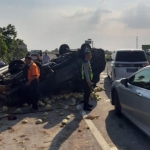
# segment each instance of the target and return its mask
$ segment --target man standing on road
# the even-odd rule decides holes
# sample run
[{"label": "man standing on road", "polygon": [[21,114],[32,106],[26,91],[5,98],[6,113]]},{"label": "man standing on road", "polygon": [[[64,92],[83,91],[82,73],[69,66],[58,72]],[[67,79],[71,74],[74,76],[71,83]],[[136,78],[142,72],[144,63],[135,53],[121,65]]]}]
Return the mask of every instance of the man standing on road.
[{"label": "man standing on road", "polygon": [[37,91],[39,79],[40,73],[40,71],[38,67],[32,60],[31,56],[27,54],[25,57],[25,62],[26,64],[25,69],[26,67],[24,75],[26,76],[27,81],[25,85],[20,89],[20,95],[23,101],[24,100],[28,97],[29,98],[28,102],[30,103],[28,104],[32,104],[32,110],[38,110],[38,93]]},{"label": "man standing on road", "polygon": [[50,62],[50,58],[47,54],[47,52],[45,52],[45,55],[43,57],[43,64]]},{"label": "man standing on road", "polygon": [[83,109],[87,111],[91,111],[92,109],[90,108],[94,106],[89,104],[89,99],[91,91],[92,82],[91,81],[93,77],[92,69],[91,66],[90,61],[92,57],[90,50],[87,49],[85,52],[85,59],[82,65],[82,78],[83,82],[84,94],[84,105]]}]

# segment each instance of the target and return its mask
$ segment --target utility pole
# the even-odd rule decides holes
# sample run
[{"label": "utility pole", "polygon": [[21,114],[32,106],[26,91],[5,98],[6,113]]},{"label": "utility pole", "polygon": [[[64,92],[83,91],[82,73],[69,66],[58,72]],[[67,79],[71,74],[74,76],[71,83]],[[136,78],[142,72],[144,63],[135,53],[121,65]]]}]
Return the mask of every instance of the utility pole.
[{"label": "utility pole", "polygon": [[138,37],[136,37],[136,49],[138,49]]}]

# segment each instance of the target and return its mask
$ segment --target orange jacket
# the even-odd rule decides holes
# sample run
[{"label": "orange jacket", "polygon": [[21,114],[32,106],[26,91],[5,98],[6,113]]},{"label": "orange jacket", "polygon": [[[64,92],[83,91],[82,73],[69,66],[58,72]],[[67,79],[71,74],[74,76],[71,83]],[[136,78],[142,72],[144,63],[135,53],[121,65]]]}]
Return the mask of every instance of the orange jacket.
[{"label": "orange jacket", "polygon": [[29,80],[34,76],[36,76],[36,78],[39,78],[40,74],[40,71],[37,65],[33,62],[28,70],[28,80]]}]

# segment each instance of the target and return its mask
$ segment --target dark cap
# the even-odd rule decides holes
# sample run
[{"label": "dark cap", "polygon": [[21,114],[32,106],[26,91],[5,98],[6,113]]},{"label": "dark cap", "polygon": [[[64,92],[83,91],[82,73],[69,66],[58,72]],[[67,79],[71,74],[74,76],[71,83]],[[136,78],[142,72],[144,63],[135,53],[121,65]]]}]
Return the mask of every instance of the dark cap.
[{"label": "dark cap", "polygon": [[26,54],[25,58],[29,59],[33,59],[32,58],[30,54]]}]

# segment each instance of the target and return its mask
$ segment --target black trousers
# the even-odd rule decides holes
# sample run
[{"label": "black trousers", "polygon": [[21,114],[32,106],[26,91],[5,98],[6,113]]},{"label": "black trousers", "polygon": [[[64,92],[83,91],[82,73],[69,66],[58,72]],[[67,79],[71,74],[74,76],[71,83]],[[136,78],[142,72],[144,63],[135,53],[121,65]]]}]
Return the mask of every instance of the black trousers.
[{"label": "black trousers", "polygon": [[86,106],[89,104],[89,100],[91,92],[91,87],[89,87],[87,82],[85,81],[83,81],[84,95],[84,107],[88,107]]},{"label": "black trousers", "polygon": [[26,102],[29,104],[32,104],[32,106],[34,109],[38,109],[38,90],[37,92],[38,86],[38,81],[39,83],[38,79],[34,79],[30,84],[29,86],[24,85],[20,88],[19,93],[21,100],[23,103]]}]

